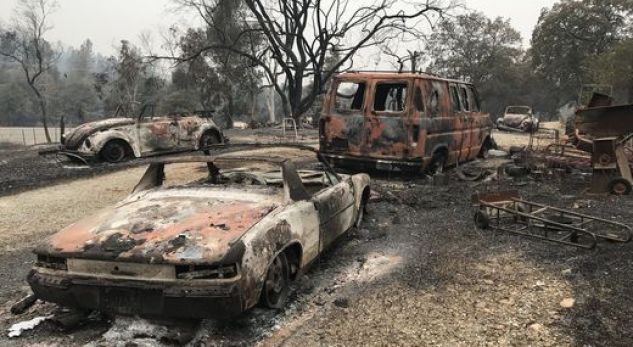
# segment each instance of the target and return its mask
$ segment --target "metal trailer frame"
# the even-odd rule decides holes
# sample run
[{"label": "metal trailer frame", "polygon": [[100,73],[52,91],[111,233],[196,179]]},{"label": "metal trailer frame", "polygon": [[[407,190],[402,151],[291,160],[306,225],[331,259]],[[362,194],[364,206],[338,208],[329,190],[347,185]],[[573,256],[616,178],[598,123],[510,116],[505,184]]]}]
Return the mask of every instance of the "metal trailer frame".
[{"label": "metal trailer frame", "polygon": [[491,229],[575,247],[590,249],[595,248],[599,240],[625,243],[630,241],[633,233],[633,228],[624,224],[589,215],[525,200],[520,197],[518,191],[503,191],[478,194],[472,195],[472,203],[478,208],[474,216],[477,227],[481,229]]}]

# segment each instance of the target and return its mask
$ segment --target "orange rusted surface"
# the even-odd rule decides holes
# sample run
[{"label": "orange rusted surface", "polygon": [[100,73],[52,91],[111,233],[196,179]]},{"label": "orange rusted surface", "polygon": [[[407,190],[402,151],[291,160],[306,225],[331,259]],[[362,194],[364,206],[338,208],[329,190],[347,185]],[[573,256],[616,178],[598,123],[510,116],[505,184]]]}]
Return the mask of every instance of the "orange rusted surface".
[{"label": "orange rusted surface", "polygon": [[360,160],[370,162],[386,161],[424,168],[438,153],[444,155],[448,165],[473,159],[480,153],[482,147],[489,142],[492,123],[488,115],[482,112],[475,87],[465,82],[445,79],[423,74],[399,73],[346,73],[335,76],[330,90],[324,102],[320,125],[320,150],[328,158],[341,159],[334,162]]},{"label": "orange rusted surface", "polygon": [[262,194],[263,201],[226,201],[220,197],[225,193],[221,190],[199,193],[193,196],[172,196],[168,190],[155,192],[143,199],[134,201],[134,196],[119,205],[76,223],[56,234],[49,240],[49,246],[56,253],[93,257],[99,253],[105,258],[120,260],[143,258],[154,258],[155,262],[175,263],[185,260],[203,260],[207,262],[217,261],[216,257],[220,257],[225,254],[230,245],[262,218],[281,204],[280,200]]}]

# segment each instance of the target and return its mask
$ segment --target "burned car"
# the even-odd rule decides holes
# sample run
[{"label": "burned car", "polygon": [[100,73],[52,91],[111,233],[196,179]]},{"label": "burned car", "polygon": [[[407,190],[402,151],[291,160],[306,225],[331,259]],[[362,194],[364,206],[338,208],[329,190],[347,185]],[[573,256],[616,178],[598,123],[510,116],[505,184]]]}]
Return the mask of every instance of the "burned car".
[{"label": "burned car", "polygon": [[[190,318],[228,318],[236,316],[259,303],[270,308],[282,308],[288,295],[289,281],[295,279],[327,248],[341,235],[361,223],[370,193],[369,178],[366,174],[340,175],[331,170],[327,163],[313,170],[298,170],[294,160],[269,156],[269,151],[258,155],[224,153],[214,156],[178,156],[144,159],[152,162],[130,196],[119,203],[66,227],[34,250],[38,260],[28,276],[28,281],[38,299],[70,307],[120,314]],[[306,148],[291,147],[305,153]],[[195,172],[200,178],[192,177]]]},{"label": "burned car", "polygon": [[518,130],[528,132],[537,131],[539,127],[539,122],[538,118],[534,116],[532,108],[527,106],[508,106],[505,111],[503,116],[497,120],[497,125],[500,130]]},{"label": "burned car", "polygon": [[61,139],[62,144],[60,153],[69,157],[84,160],[96,159],[112,163],[120,162],[130,158],[137,158],[173,152],[199,150],[214,144],[223,143],[225,139],[221,130],[210,118],[193,115],[177,115],[161,117],[147,116],[141,114],[136,119],[130,118],[114,118],[83,124],[66,133]]}]

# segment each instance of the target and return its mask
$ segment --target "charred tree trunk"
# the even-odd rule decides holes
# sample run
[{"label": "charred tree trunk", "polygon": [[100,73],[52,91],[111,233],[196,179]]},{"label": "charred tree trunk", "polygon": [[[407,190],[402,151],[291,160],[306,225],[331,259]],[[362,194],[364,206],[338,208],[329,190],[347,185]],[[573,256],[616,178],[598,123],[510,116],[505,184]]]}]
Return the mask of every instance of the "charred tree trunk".
[{"label": "charred tree trunk", "polygon": [[36,96],[38,100],[38,106],[40,110],[40,114],[42,125],[44,129],[45,137],[47,142],[50,143],[52,142],[48,127],[47,115],[46,102],[45,98],[41,92],[37,88],[33,83],[29,83],[30,88],[32,89]]}]

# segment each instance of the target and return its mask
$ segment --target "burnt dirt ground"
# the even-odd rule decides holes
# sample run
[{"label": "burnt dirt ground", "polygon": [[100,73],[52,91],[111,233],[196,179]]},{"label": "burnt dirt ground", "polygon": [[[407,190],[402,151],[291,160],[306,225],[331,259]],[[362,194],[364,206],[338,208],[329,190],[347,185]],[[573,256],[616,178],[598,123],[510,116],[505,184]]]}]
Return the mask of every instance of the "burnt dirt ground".
[{"label": "burnt dirt ground", "polygon": [[[115,165],[100,163],[90,168],[69,162],[62,158],[61,162],[53,155],[41,156],[37,153],[47,146],[31,146],[27,147],[8,143],[0,143],[0,196],[12,194],[28,190],[85,177],[92,177],[121,170],[133,166],[133,164],[119,164]],[[262,128],[264,129],[247,129],[243,130],[235,129],[226,130],[224,135],[229,138],[231,143],[239,143],[259,141],[264,143],[275,142],[295,141],[294,135],[289,131],[284,139],[281,129]],[[296,141],[303,143],[316,143],[317,135],[315,130],[298,130]]]},{"label": "burnt dirt ground", "polygon": [[[518,181],[507,178],[487,184],[462,182],[452,175],[448,186],[435,186],[427,179],[375,174],[372,183],[374,193],[363,227],[346,235],[297,282],[286,309],[276,312],[256,308],[233,322],[202,321],[175,328],[165,324],[126,317],[109,318],[95,315],[67,332],[48,320],[17,338],[8,339],[5,330],[14,323],[48,315],[57,310],[53,305],[38,303],[24,314],[16,316],[8,312],[11,304],[26,293],[24,277],[32,263],[30,248],[39,237],[52,233],[56,229],[41,223],[20,232],[33,235],[19,245],[4,248],[0,257],[0,303],[0,345],[19,346],[40,345],[143,346],[170,345],[182,335],[188,336],[190,346],[296,346],[425,345],[457,346],[510,345],[555,346],[633,346],[633,244],[600,243],[595,250],[587,251],[474,228],[471,193],[501,189],[517,189],[529,200],[560,206],[626,223],[633,223],[633,197],[591,196],[584,192],[589,181],[587,176],[574,174],[556,175]],[[95,196],[76,195],[80,190],[108,183],[117,187],[106,191],[96,191],[103,205],[122,198],[141,173],[137,168],[0,198],[0,209],[13,202],[21,204],[43,196],[59,195],[55,203],[61,207],[84,204]],[[42,216],[65,225],[96,208],[92,206],[66,214]],[[45,205],[53,202],[42,201],[38,209],[52,213]],[[74,195],[74,199],[64,200],[63,195]]]}]

